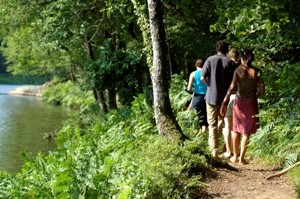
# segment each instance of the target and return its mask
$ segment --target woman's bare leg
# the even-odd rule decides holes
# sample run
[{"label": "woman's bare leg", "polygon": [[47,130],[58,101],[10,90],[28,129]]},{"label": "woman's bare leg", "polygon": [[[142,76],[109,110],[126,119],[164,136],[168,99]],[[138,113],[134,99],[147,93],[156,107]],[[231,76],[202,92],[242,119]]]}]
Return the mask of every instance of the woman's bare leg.
[{"label": "woman's bare leg", "polygon": [[247,162],[245,160],[245,156],[249,140],[250,134],[243,134],[242,140],[241,143],[241,149],[240,158],[239,162],[242,164],[246,164]]},{"label": "woman's bare leg", "polygon": [[232,141],[231,131],[232,127],[232,116],[229,116],[224,118],[224,123],[225,125],[223,131],[223,135],[226,147],[226,156],[230,157],[231,154],[233,150]]},{"label": "woman's bare leg", "polygon": [[236,132],[232,132],[232,138],[233,148],[233,152],[234,154],[232,158],[230,158],[231,163],[232,162],[236,162],[238,157],[239,151],[239,147],[240,139],[241,135],[240,134]]}]

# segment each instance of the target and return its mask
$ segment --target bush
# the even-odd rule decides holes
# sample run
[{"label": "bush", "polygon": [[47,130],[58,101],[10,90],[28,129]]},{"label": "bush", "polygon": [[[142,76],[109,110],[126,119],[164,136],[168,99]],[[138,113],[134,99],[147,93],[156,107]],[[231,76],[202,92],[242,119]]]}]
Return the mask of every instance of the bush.
[{"label": "bush", "polygon": [[[261,101],[262,109],[259,114],[260,118],[260,130],[251,138],[250,146],[255,155],[256,155],[265,161],[280,163],[285,168],[300,160],[300,100],[298,96],[300,96],[300,84],[298,75],[300,71],[299,63],[292,64],[284,63],[278,63],[278,67],[266,67],[264,73],[269,75],[264,76],[267,91],[265,101]],[[294,175],[295,179],[299,178],[299,172]],[[299,182],[297,186],[299,187]]]},{"label": "bush", "polygon": [[62,82],[58,80],[54,80],[51,82],[47,83],[46,89],[44,90],[42,94],[44,101],[45,101],[50,104],[59,104],[76,109],[85,110],[92,106],[96,104],[95,100],[93,96],[92,92],[84,92],[80,90],[79,86],[75,85],[72,81]]},{"label": "bush", "polygon": [[205,177],[209,167],[205,157],[205,143],[200,136],[192,141],[186,142],[184,146],[175,145],[158,134],[153,122],[152,107],[148,106],[143,96],[137,96],[132,105],[132,109],[126,108],[119,111],[112,111],[107,116],[97,115],[82,115],[76,120],[69,120],[60,131],[57,138],[57,150],[46,156],[40,154],[35,158],[24,156],[26,162],[21,173],[13,174],[1,173],[0,198],[110,198],[199,198],[203,194],[204,186],[200,181]]}]

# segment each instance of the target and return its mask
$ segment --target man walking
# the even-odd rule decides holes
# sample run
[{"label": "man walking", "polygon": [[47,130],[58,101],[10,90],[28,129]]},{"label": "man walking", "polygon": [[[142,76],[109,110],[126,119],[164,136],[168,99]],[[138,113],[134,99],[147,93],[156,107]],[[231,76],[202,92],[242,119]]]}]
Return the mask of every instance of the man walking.
[{"label": "man walking", "polygon": [[227,42],[222,40],[216,42],[216,48],[217,54],[209,57],[204,64],[201,75],[201,80],[208,85],[206,96],[207,119],[209,126],[209,140],[208,140],[210,148],[213,158],[218,158],[218,142],[220,135],[222,132],[223,119],[224,117],[220,115],[220,107],[225,96],[229,86],[232,80],[232,75],[234,71],[234,65],[233,61],[226,56],[229,46]]}]

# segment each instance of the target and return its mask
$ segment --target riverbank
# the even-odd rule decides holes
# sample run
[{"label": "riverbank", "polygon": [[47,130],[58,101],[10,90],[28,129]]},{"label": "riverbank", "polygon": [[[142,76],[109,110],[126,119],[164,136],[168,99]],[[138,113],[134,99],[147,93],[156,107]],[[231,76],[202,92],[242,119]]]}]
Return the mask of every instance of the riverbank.
[{"label": "riverbank", "polygon": [[15,89],[8,92],[8,94],[15,95],[21,95],[32,96],[41,97],[42,95],[43,86],[41,85],[22,85],[15,88]]}]

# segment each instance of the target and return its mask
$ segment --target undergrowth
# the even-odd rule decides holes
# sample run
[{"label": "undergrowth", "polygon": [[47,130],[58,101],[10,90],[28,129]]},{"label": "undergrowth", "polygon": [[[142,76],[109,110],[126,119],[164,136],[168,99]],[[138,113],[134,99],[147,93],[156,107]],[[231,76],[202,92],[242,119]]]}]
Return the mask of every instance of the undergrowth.
[{"label": "undergrowth", "polygon": [[140,94],[135,100],[130,108],[125,107],[117,111],[112,111],[106,115],[97,114],[93,109],[85,109],[76,120],[66,121],[63,127],[57,134],[57,149],[47,155],[40,154],[36,157],[24,155],[25,164],[21,172],[16,174],[11,174],[4,172],[0,172],[0,198],[56,198],[60,199],[67,198],[104,198],[118,198],[122,199],[129,198],[199,198],[205,194],[205,186],[203,182],[210,174],[210,166],[205,155],[207,146],[206,137],[194,135],[191,126],[193,122],[186,114],[177,114],[184,132],[195,139],[186,142],[182,145],[176,145],[169,140],[159,135],[155,127],[152,108],[146,102],[144,97]]},{"label": "undergrowth", "polygon": [[[300,80],[298,75],[300,72],[300,67],[299,63],[294,64],[284,63],[278,63],[278,67],[266,67],[264,73],[268,75],[264,76],[267,91],[266,96],[261,102],[261,109],[259,114],[261,127],[257,133],[251,138],[250,147],[256,156],[260,157],[263,161],[271,163],[277,163],[281,164],[283,168],[290,166],[300,160],[300,85]],[[300,172],[295,172],[292,178],[295,183],[299,199],[300,197],[300,187],[299,180],[295,180],[300,178]]]},{"label": "undergrowth", "polygon": [[46,85],[47,85],[42,94],[43,98],[44,101],[50,104],[55,104],[55,105],[59,104],[65,106],[75,109],[85,110],[95,104],[95,101],[92,92],[85,92],[81,91],[79,87],[75,85],[70,80],[66,82],[60,82],[60,80],[51,80],[53,81],[47,83]]}]

